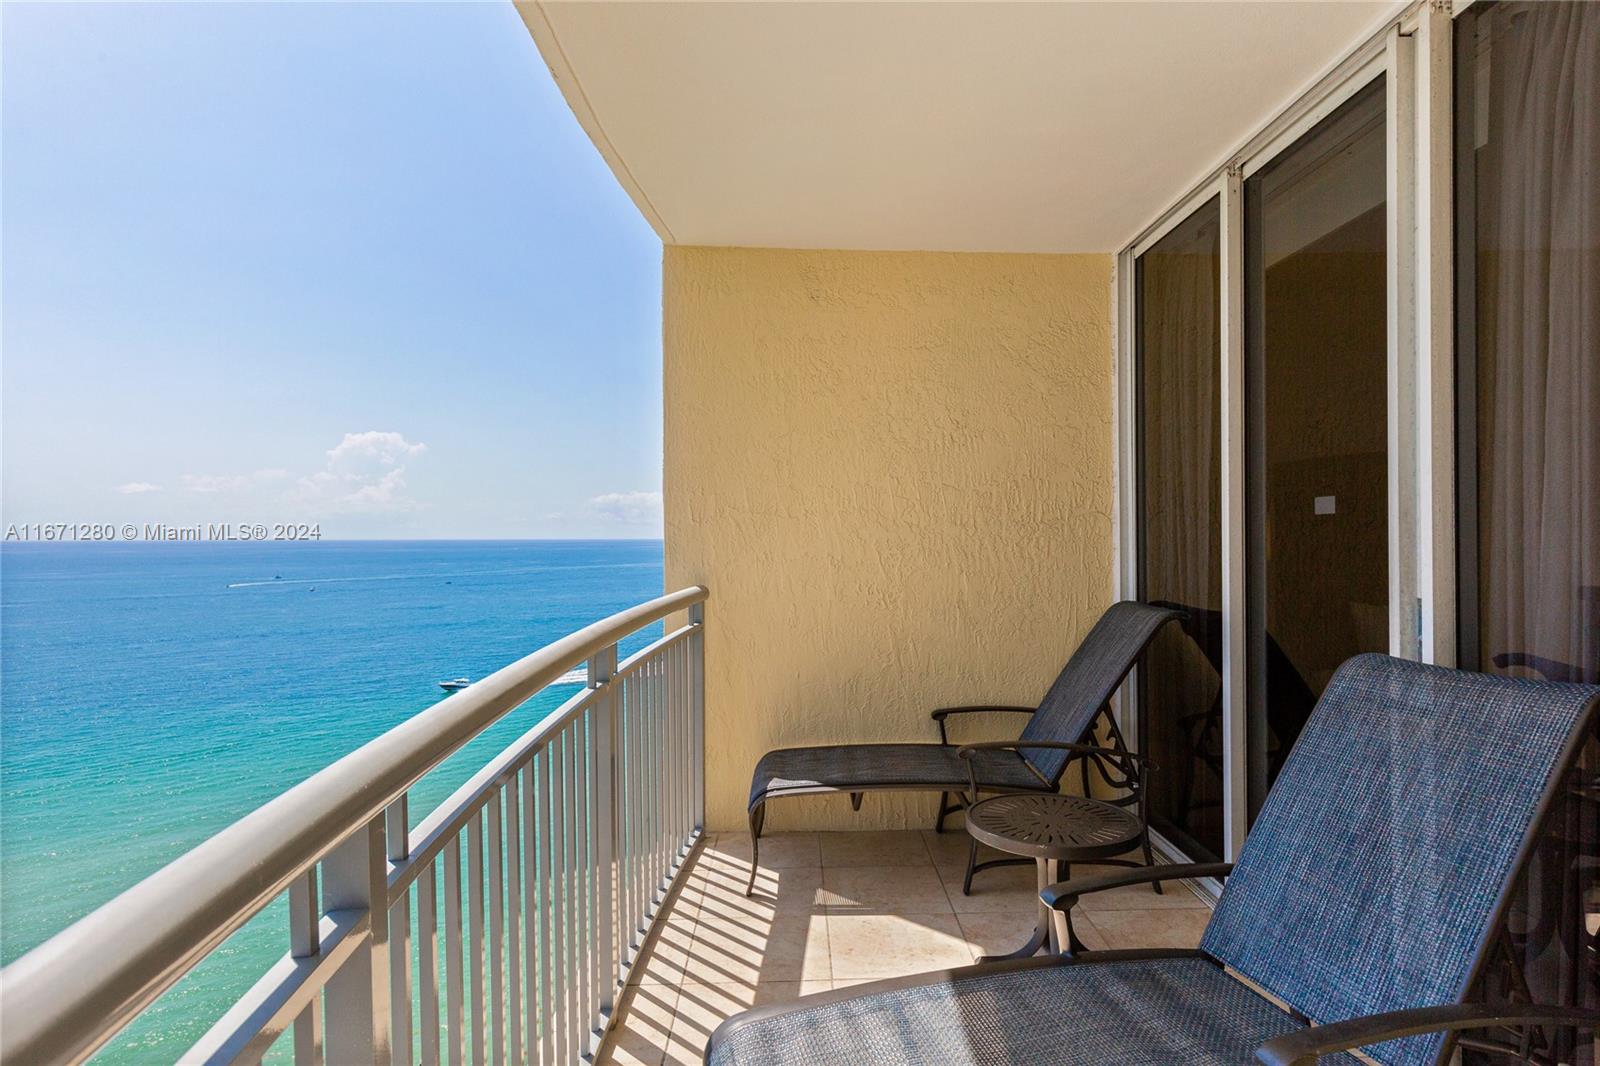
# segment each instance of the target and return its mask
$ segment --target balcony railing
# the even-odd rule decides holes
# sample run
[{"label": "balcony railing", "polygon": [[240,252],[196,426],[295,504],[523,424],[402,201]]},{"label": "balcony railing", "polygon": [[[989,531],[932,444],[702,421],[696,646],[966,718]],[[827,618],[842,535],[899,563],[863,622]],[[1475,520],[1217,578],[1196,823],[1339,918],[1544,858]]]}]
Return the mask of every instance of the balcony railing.
[{"label": "balcony railing", "polygon": [[[102,1046],[241,926],[286,893],[289,903],[288,951],[187,1053],[184,1062],[256,1063],[283,1035],[297,1063],[570,1063],[596,1047],[663,897],[701,831],[703,806],[703,589],[695,586],[629,609],[561,639],[432,706],[269,802],[0,971],[0,1061],[28,1063],[80,1062]],[[493,758],[414,828],[409,822],[407,790],[442,761],[567,672],[587,666],[587,687]],[[689,622],[619,663],[618,642],[651,624],[686,610]]]}]

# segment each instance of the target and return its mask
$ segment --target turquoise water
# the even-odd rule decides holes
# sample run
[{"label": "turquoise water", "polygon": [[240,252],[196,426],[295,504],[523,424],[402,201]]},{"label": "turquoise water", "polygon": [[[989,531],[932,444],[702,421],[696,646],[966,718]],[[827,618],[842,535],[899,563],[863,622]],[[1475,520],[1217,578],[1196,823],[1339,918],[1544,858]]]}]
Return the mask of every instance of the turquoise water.
[{"label": "turquoise water", "polygon": [[[524,542],[341,542],[276,544],[4,544],[0,553],[0,960],[10,961],[271,797],[442,697],[439,679],[480,677],[573,630],[663,591],[660,541]],[[281,902],[234,936],[95,1060],[116,1063],[171,1062],[287,947]],[[578,689],[555,685],[445,763],[412,793],[414,823],[499,749]],[[662,632],[659,624],[622,645],[626,655]]]}]

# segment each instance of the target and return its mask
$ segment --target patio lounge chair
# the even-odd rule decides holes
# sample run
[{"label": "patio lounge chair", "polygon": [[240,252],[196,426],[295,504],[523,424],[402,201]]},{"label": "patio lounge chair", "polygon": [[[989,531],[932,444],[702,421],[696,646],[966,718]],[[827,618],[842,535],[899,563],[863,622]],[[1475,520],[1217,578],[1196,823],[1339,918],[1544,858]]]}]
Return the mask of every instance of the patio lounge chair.
[{"label": "patio lounge chair", "polygon": [[[1600,1013],[1557,1007],[1466,1004],[1542,820],[1598,711],[1600,687],[1492,678],[1366,654],[1344,664],[1334,676],[1270,793],[1236,864],[1169,866],[1084,878],[1051,886],[1041,895],[1060,912],[1092,892],[1159,878],[1227,877],[1227,884],[1198,950],[1102,951],[977,966],[854,987],[735,1015],[714,1032],[705,1056],[712,1066],[827,1064],[1184,1064],[1249,1062],[1302,1066],[1318,1059],[1353,1066],[1355,1047],[1386,1066],[1447,1062],[1461,1030],[1537,1025],[1594,1030]],[[1236,972],[1289,1007],[1287,1012],[1235,977]]]},{"label": "patio lounge chair", "polygon": [[[942,832],[945,817],[976,801],[972,786],[985,793],[1054,792],[1071,762],[1081,760],[1084,789],[1088,790],[1091,761],[1112,785],[1129,790],[1122,802],[1140,804],[1142,822],[1145,800],[1108,702],[1163,625],[1181,616],[1176,610],[1123,601],[1110,607],[1086,636],[1037,707],[973,706],[946,708],[931,712],[940,732],[940,743],[861,744],[781,749],[766,753],[755,767],[748,806],[752,851],[748,896],[753,890],[766,803],[775,798],[811,794],[848,792],[856,810],[866,790],[940,791],[940,810],[934,827]],[[951,716],[981,712],[1011,712],[1031,715],[1016,744],[1004,750],[989,746],[960,755],[962,748],[947,742],[946,721]],[[969,892],[975,870],[1031,860],[1000,860],[978,865],[975,844],[970,849],[963,891]],[[1112,747],[1093,747],[1093,727],[1102,713],[1107,721]],[[1144,842],[1146,865],[1152,861],[1147,830]]]}]

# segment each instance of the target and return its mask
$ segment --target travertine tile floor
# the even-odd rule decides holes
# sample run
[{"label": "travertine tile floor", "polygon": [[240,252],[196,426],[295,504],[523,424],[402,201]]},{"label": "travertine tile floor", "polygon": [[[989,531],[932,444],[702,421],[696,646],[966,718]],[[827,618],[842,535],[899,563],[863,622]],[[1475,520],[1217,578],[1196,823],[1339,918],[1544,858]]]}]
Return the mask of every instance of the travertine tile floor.
[{"label": "travertine tile floor", "polygon": [[[970,964],[977,955],[1014,950],[1032,931],[1036,904],[1034,869],[1014,866],[979,874],[970,897],[960,893],[968,836],[958,828],[941,835],[926,831],[773,834],[763,837],[755,897],[743,896],[750,847],[745,833],[711,836],[697,854],[619,1005],[618,1023],[597,1061],[625,1066],[684,1066],[699,1062],[709,1035],[724,1018],[748,1007],[877,979]],[[1205,902],[1182,884],[1169,884],[1163,896],[1141,886],[1085,897],[1076,929],[1089,948],[1195,946],[1210,915]],[[1084,875],[1106,868],[1081,866],[1072,873]]]}]

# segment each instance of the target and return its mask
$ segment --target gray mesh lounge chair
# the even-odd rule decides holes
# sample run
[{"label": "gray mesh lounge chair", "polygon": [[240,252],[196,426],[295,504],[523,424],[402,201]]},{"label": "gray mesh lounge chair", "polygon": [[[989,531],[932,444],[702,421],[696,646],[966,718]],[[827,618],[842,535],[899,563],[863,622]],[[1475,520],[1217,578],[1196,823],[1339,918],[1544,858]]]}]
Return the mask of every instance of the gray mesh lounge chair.
[{"label": "gray mesh lounge chair", "polygon": [[[1162,626],[1181,616],[1179,611],[1124,601],[1110,607],[1089,632],[1037,707],[971,706],[938,709],[931,714],[940,732],[940,743],[865,744],[781,749],[766,753],[755,767],[748,806],[752,851],[748,896],[753,890],[766,803],[774,798],[812,794],[848,792],[857,810],[864,792],[882,790],[937,791],[942,794],[935,829],[942,831],[945,817],[977,799],[973,792],[1054,792],[1071,761],[1081,761],[1085,791],[1089,785],[1091,761],[1110,784],[1130,790],[1123,801],[1143,804],[1144,797],[1107,703]],[[1031,715],[1015,746],[963,748],[948,743],[946,718],[975,712],[1013,712]],[[1104,711],[1113,747],[1097,748],[1079,742],[1093,739],[1092,727]],[[963,891],[969,892],[974,871],[991,866],[1033,861],[1004,859],[977,865],[975,842],[970,851]],[[1146,866],[1151,860],[1147,831],[1144,843]],[[1055,747],[1029,747],[1030,741]]]},{"label": "gray mesh lounge chair", "polygon": [[[713,1033],[706,1058],[714,1066],[826,1064],[1140,1064],[1261,1063],[1302,1066],[1318,1059],[1353,1066],[1357,1046],[1385,1066],[1418,1066],[1448,1061],[1460,1031],[1538,1025],[1595,1030],[1600,1013],[1555,1007],[1490,1007],[1467,1003],[1536,832],[1600,706],[1600,687],[1507,680],[1366,654],[1340,668],[1293,748],[1236,864],[1158,867],[1068,881],[1044,890],[1045,902],[1063,912],[1091,892],[1158,878],[1228,877],[1225,890],[1197,951],[1107,951],[977,966],[862,986],[737,1015]],[[1292,1009],[1284,1011],[1231,975],[1240,973]]]}]

